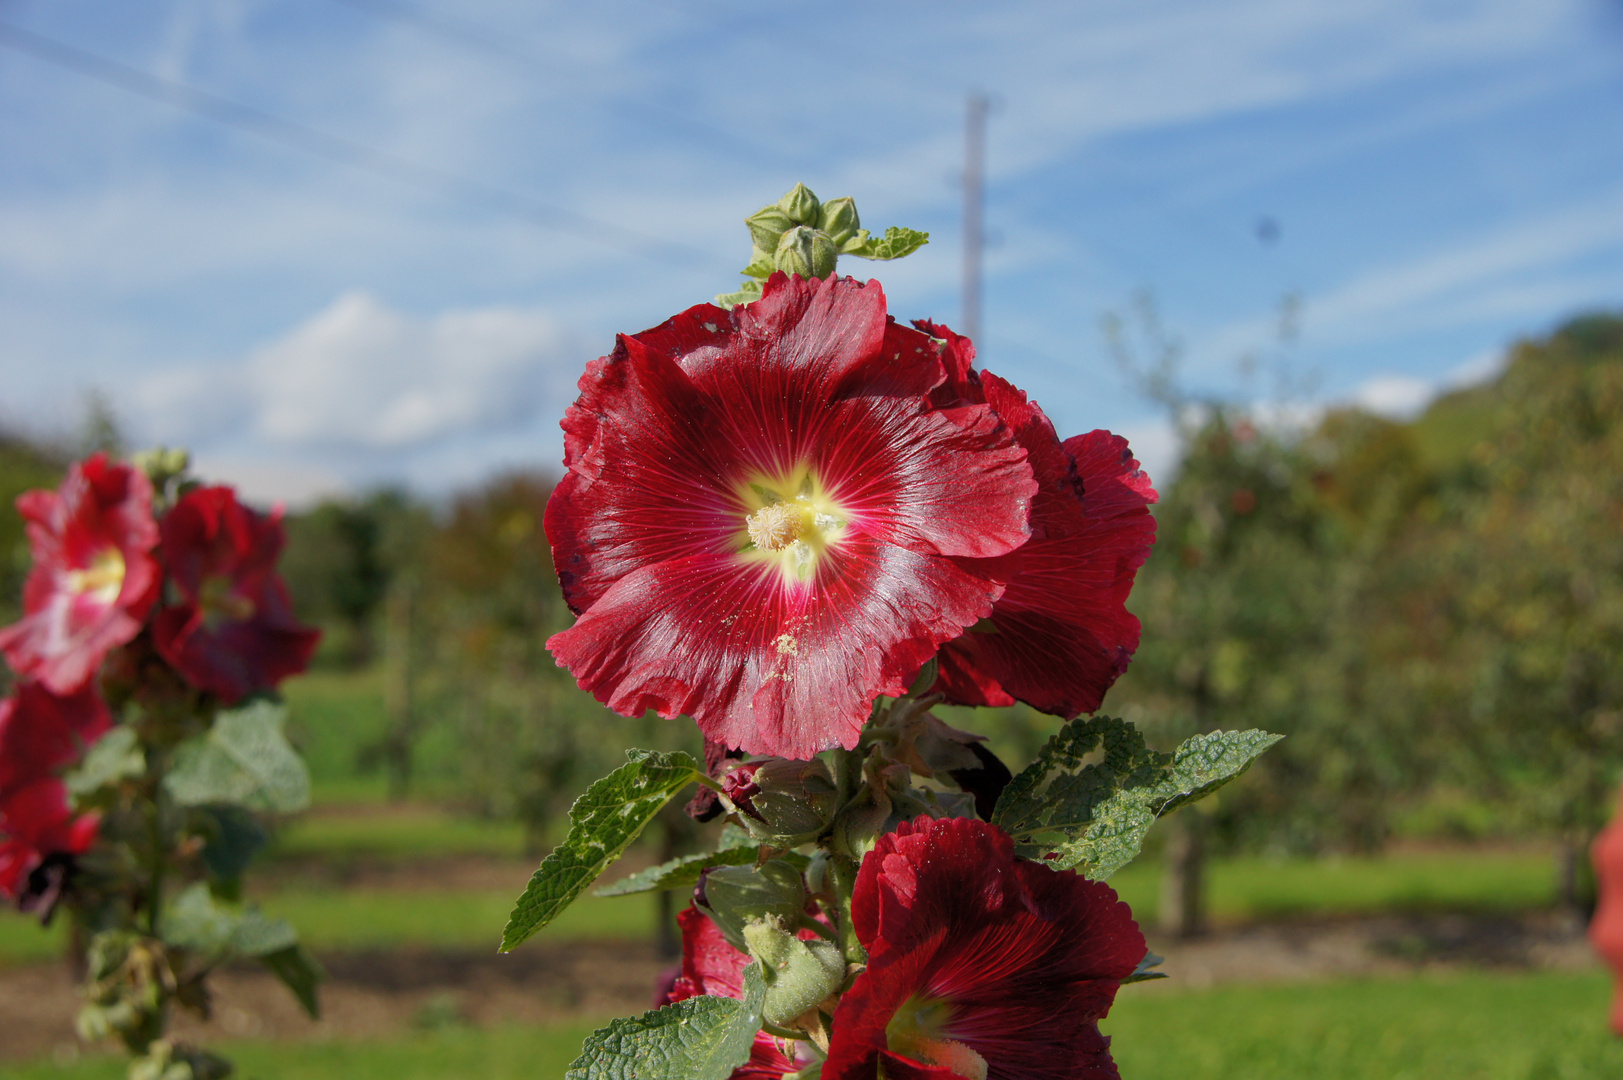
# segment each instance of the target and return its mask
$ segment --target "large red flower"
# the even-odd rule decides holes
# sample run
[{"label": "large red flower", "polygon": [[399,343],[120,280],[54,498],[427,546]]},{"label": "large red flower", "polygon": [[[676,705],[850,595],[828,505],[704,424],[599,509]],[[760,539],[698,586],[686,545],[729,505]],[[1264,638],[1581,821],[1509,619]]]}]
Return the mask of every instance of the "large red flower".
[{"label": "large red flower", "polygon": [[32,490],[17,498],[17,509],[26,520],[34,565],[24,586],[24,618],[0,632],[0,650],[17,673],[37,679],[57,694],[70,694],[86,684],[110,650],[134,638],[157,595],[161,575],[151,553],[159,535],[152,514],[152,488],[142,470],[111,462],[101,453],[73,466],[57,491]]},{"label": "large red flower", "polygon": [[1043,711],[1069,718],[1098,708],[1107,689],[1125,671],[1139,640],[1140,623],[1124,606],[1137,571],[1149,555],[1155,536],[1155,521],[1147,508],[1158,497],[1122,438],[1101,429],[1060,442],[1049,419],[1022,392],[993,373],[973,370],[974,345],[945,327],[920,321],[918,328],[947,342],[944,356],[951,378],[935,393],[938,401],[964,400],[992,406],[1027,452],[1039,486],[1031,510],[1032,537],[1019,549],[980,571],[1009,582],[989,617],[941,650],[936,690],[956,704],[1003,706],[1021,700]]},{"label": "large red flower", "polygon": [[[668,1002],[676,1002],[702,995],[743,998],[744,969],[753,962],[749,956],[730,945],[710,918],[696,908],[690,907],[677,915],[684,943],[681,971],[668,994]],[[763,1031],[756,1036],[749,1060],[731,1074],[730,1080],[774,1080],[801,1067],[795,1061],[784,1055],[777,1040]]]},{"label": "large red flower", "polygon": [[881,1075],[894,1080],[1113,1080],[1119,1076],[1096,1022],[1107,1014],[1119,985],[1145,956],[1145,941],[1128,909],[1107,885],[1015,858],[1010,839],[994,826],[971,819],[920,818],[882,837],[859,869],[852,909],[855,932],[870,954],[868,965],[839,1003],[823,1080],[872,1080]]},{"label": "large red flower", "polygon": [[96,839],[99,814],[74,815],[65,785],[56,777],[45,777],[16,789],[0,799],[0,895],[15,899],[27,889],[29,876],[52,856],[76,855],[85,852]]},{"label": "large red flower", "polygon": [[612,354],[589,365],[564,423],[568,473],[548,503],[546,524],[565,597],[580,619],[548,642],[555,656],[597,698],[623,714],[693,715],[708,738],[755,753],[803,758],[835,745],[853,746],[876,695],[899,695],[939,646],[989,614],[1003,590],[994,559],[1025,543],[1034,484],[1022,450],[987,404],[933,404],[929,396],[947,377],[938,349],[926,335],[888,320],[881,286],[847,279],[805,280],[778,274],[768,281],[762,300],[728,311],[702,304],[641,335],[621,336]]},{"label": "large red flower", "polygon": [[254,691],[274,687],[281,679],[305,670],[321,633],[295,621],[286,587],[274,569],[285,540],[279,514],[261,515],[240,504],[229,487],[196,488],[181,498],[162,521],[163,555],[181,603],[161,610],[154,622],[153,639],[159,653],[195,687],[213,692],[228,705]]},{"label": "large red flower", "polygon": [[1614,973],[1616,984],[1611,1016],[1611,1026],[1618,1035],[1623,1036],[1623,788],[1620,787],[1618,809],[1610,824],[1596,838],[1590,852],[1599,890],[1598,905],[1588,928],[1588,935],[1593,945]]},{"label": "large red flower", "polygon": [[25,785],[51,775],[80,759],[84,750],[111,727],[111,715],[93,685],[88,684],[72,695],[57,696],[35,681],[23,681],[12,696],[0,700],[0,802]]}]

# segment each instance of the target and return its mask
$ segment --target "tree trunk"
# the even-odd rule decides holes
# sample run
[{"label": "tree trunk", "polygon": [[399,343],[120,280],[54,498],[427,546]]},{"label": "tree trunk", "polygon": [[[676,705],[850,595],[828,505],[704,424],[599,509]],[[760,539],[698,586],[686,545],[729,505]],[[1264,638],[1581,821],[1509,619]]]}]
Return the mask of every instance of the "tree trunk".
[{"label": "tree trunk", "polygon": [[1589,839],[1573,834],[1568,834],[1562,838],[1557,850],[1557,896],[1559,908],[1579,926],[1586,926],[1593,915],[1597,902],[1597,886],[1588,854]]},{"label": "tree trunk", "polygon": [[388,725],[383,750],[391,801],[402,801],[408,796],[411,779],[415,721],[413,703],[412,641],[414,586],[402,578],[390,590],[386,603],[386,671],[385,704]]},{"label": "tree trunk", "polygon": [[1170,819],[1162,884],[1159,920],[1162,932],[1176,939],[1189,939],[1205,934],[1206,927],[1205,854],[1205,817],[1197,811],[1186,809]]}]

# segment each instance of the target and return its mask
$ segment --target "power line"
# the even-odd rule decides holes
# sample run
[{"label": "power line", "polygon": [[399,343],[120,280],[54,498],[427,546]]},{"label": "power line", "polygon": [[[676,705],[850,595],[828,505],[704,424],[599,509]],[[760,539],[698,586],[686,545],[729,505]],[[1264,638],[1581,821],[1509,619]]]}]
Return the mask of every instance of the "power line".
[{"label": "power line", "polygon": [[562,207],[522,192],[472,179],[293,122],[263,111],[181,83],[159,77],[0,21],[0,45],[60,68],[318,157],[379,175],[395,181],[481,205],[542,227],[568,233],[597,244],[656,261],[687,266],[718,267],[726,263],[713,253],[628,228]]}]

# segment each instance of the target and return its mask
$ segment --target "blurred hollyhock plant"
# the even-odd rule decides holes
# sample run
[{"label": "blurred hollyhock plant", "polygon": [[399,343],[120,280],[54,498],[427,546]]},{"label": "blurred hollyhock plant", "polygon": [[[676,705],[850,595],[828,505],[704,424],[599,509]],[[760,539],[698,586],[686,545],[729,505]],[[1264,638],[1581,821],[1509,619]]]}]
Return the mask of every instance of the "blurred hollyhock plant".
[{"label": "blurred hollyhock plant", "polygon": [[873,1080],[877,1078],[1118,1077],[1097,1022],[1107,1014],[1122,981],[1131,976],[1146,954],[1145,941],[1128,909],[1108,886],[1015,857],[1010,839],[995,827],[975,820],[919,818],[882,837],[864,861],[856,881],[851,913],[857,935],[870,954],[868,963],[839,1004],[823,1080]]},{"label": "blurred hollyhock plant", "polygon": [[[1106,1080],[1118,1075],[1099,1025],[1123,983],[1159,977],[1130,911],[1101,880],[1136,856],[1153,821],[1236,778],[1278,737],[1255,731],[1203,733],[1169,753],[1151,749],[1129,722],[1091,716],[1138,646],[1139,626],[1124,603],[1154,538],[1153,490],[1122,439],[1100,430],[1062,442],[1037,405],[1000,377],[973,368],[974,346],[938,323],[896,324],[879,285],[837,276],[841,256],[897,257],[920,246],[924,235],[892,228],[878,241],[862,229],[852,199],[824,202],[800,186],[747,220],[753,245],[744,288],[619,342],[588,369],[564,422],[567,473],[547,507],[546,528],[575,625],[548,641],[555,658],[601,701],[624,714],[692,715],[705,738],[704,758],[637,750],[575,803],[568,835],[533,874],[502,933],[505,952],[545,927],[630,845],[667,802],[697,783],[690,813],[728,818],[715,851],[680,856],[599,890],[605,895],[694,890],[694,905],[681,915],[684,962],[660,1009],[594,1032],[565,1080],[755,1080]],[[1069,720],[1017,775],[972,733],[931,714],[943,703],[997,707],[1020,701]]]},{"label": "blurred hollyhock plant", "polygon": [[567,473],[550,500],[545,519],[565,597],[580,618],[548,643],[555,656],[594,695],[623,715],[690,713],[707,737],[752,753],[804,758],[834,746],[852,747],[878,695],[900,695],[941,645],[988,615],[1004,589],[993,560],[1025,544],[1034,482],[1024,451],[988,405],[966,402],[940,408],[929,397],[948,375],[930,337],[889,320],[879,284],[794,278],[780,273],[767,280],[761,300],[729,311],[701,304],[642,334],[622,336],[612,354],[589,365],[564,422]]},{"label": "blurred hollyhock plant", "polygon": [[152,510],[153,489],[145,473],[127,464],[111,462],[103,453],[72,466],[58,491],[29,491],[17,499],[17,509],[26,520],[33,565],[24,587],[24,618],[0,632],[0,651],[17,674],[35,678],[57,694],[69,694],[86,684],[110,650],[135,638],[157,596],[161,573],[151,553],[159,537]]},{"label": "blurred hollyhock plant", "polygon": [[[137,1058],[130,1075],[207,1080],[230,1070],[223,1060],[165,1037],[175,1003],[207,1014],[206,977],[215,966],[236,959],[261,959],[315,1014],[318,970],[290,927],[222,900],[240,894],[242,872],[269,836],[259,816],[293,814],[308,802],[308,775],[282,732],[284,713],[271,699],[227,710],[250,693],[268,692],[308,662],[318,634],[294,622],[286,589],[274,572],[283,537],[279,520],[242,508],[229,488],[203,488],[186,479],[185,452],[158,450],[126,465],[99,454],[71,468],[59,491],[32,491],[19,498],[35,561],[25,586],[23,620],[0,632],[0,649],[21,679],[0,705],[0,895],[46,918],[62,906],[76,923],[90,977],[77,1025],[87,1040],[116,1035]],[[155,608],[167,587],[171,604]]]},{"label": "blurred hollyhock plant", "polygon": [[283,678],[306,669],[320,633],[295,621],[286,587],[274,570],[285,540],[279,514],[261,515],[239,503],[230,487],[195,488],[182,496],[163,518],[162,549],[171,582],[181,602],[161,609],[154,622],[153,635],[158,652],[195,687],[212,692],[229,706],[253,691],[275,687]]},{"label": "blurred hollyhock plant", "polygon": [[1618,810],[1609,826],[1601,832],[1593,844],[1591,855],[1599,889],[1598,906],[1587,930],[1593,945],[1613,971],[1617,981],[1611,1017],[1611,1026],[1618,1035],[1623,1036],[1623,789],[1620,788]]}]

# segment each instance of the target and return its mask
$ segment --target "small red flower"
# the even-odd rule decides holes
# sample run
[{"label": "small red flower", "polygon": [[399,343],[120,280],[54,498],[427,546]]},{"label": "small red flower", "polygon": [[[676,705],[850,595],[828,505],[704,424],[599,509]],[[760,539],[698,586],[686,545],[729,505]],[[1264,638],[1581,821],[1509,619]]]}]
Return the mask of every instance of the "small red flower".
[{"label": "small red flower", "polygon": [[[672,1003],[703,995],[743,998],[744,969],[752,962],[751,958],[728,943],[712,920],[694,907],[690,907],[677,915],[683,938],[683,954],[681,970],[670,990],[667,1000],[658,1004]],[[749,1061],[731,1073],[730,1080],[773,1080],[801,1067],[794,1060],[784,1055],[777,1040],[763,1031],[756,1035]]]},{"label": "small red flower", "polygon": [[89,848],[96,838],[99,814],[74,815],[65,785],[56,777],[45,777],[16,789],[0,800],[0,894],[16,900],[26,890],[30,874],[52,856],[81,854]]},{"label": "small red flower", "polygon": [[852,909],[853,925],[870,961],[838,1005],[823,1080],[873,1080],[877,1077],[943,1080],[1115,1080],[1119,1075],[1096,1023],[1107,1014],[1119,985],[1145,956],[1145,942],[1128,908],[1107,885],[1016,858],[1004,832],[979,820],[919,818],[882,837],[859,869]]},{"label": "small red flower", "polygon": [[159,653],[194,686],[214,693],[229,706],[253,691],[274,687],[280,680],[305,670],[321,633],[295,621],[286,587],[274,569],[285,540],[279,514],[261,515],[240,504],[229,487],[196,488],[182,497],[165,517],[162,527],[164,559],[182,603],[162,609],[154,621],[153,638]]},{"label": "small red flower", "polygon": [[980,570],[1009,583],[988,617],[941,650],[936,690],[955,704],[1005,706],[1021,700],[1045,712],[1069,718],[1098,708],[1106,691],[1125,670],[1139,641],[1140,623],[1124,606],[1137,572],[1154,543],[1155,521],[1147,508],[1158,497],[1122,438],[1101,429],[1060,442],[1049,419],[1025,394],[993,373],[973,370],[974,345],[945,327],[920,321],[918,328],[947,342],[944,357],[952,377],[936,394],[937,402],[968,401],[990,405],[1026,450],[1039,486],[1031,514],[1032,537],[1023,546]]},{"label": "small red flower", "polygon": [[134,638],[157,595],[161,575],[151,553],[159,534],[152,516],[152,489],[143,471],[97,454],[72,467],[58,491],[34,490],[19,496],[16,507],[26,520],[34,565],[24,586],[24,618],[0,632],[0,650],[17,673],[37,679],[56,694],[70,694],[85,685],[110,650]]},{"label": "small red flower", "polygon": [[559,662],[601,701],[623,714],[692,715],[708,738],[754,753],[804,758],[835,745],[853,746],[876,695],[899,695],[939,646],[989,614],[1003,587],[989,561],[1025,543],[1034,484],[1023,450],[984,403],[933,404],[929,395],[947,379],[938,348],[926,335],[888,320],[881,286],[847,279],[805,280],[778,274],[767,282],[762,300],[729,311],[701,304],[642,334],[619,337],[614,353],[589,365],[564,422],[567,474],[548,503],[546,526],[565,597],[580,619],[547,643]]},{"label": "small red flower", "polygon": [[57,696],[38,683],[26,680],[17,687],[14,694],[0,701],[0,802],[23,786],[45,777],[79,760],[84,750],[112,726],[111,715],[93,685],[88,684],[72,695]]},{"label": "small red flower", "polygon": [[1623,1037],[1623,789],[1620,789],[1618,811],[1609,826],[1599,834],[1592,846],[1591,856],[1599,888],[1599,902],[1588,929],[1589,940],[1614,973],[1617,983],[1610,1024],[1617,1034]]}]

